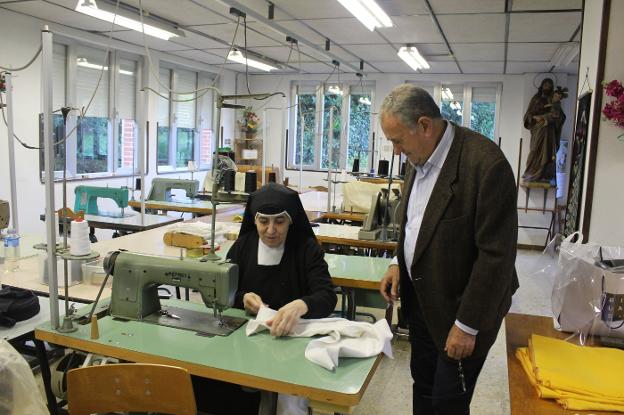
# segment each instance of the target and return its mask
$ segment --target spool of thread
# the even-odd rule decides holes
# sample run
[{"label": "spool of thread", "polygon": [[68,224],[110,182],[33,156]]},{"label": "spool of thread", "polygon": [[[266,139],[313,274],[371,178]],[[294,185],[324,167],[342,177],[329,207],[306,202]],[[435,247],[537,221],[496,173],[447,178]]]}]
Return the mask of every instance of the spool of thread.
[{"label": "spool of thread", "polygon": [[257,173],[251,170],[246,172],[245,177],[245,192],[247,193],[251,193],[257,190]]},{"label": "spool of thread", "polygon": [[91,251],[90,246],[89,233],[89,229],[88,222],[84,221],[81,217],[71,222],[70,255],[81,256],[88,255]]},{"label": "spool of thread", "polygon": [[268,181],[270,183],[275,183],[276,181],[276,173],[274,172],[269,172]]},{"label": "spool of thread", "polygon": [[233,170],[229,169],[224,171],[224,181],[223,179],[224,187],[224,191],[229,192],[231,192],[235,190],[235,182],[236,172]]},{"label": "spool of thread", "polygon": [[359,168],[360,162],[359,158],[355,158],[353,161],[352,171],[353,173],[357,173],[359,172]]},{"label": "spool of thread", "polygon": [[400,173],[401,176],[405,176],[406,166],[406,161],[404,161],[401,166]]},{"label": "spool of thread", "polygon": [[387,160],[379,160],[378,166],[378,170],[377,172],[379,176],[386,176],[388,175],[389,167],[389,161]]}]

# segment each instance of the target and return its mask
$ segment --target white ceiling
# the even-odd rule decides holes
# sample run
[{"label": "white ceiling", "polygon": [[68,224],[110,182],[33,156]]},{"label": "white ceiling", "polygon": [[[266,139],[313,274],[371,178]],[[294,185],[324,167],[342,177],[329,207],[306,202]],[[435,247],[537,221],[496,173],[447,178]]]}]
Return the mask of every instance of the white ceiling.
[{"label": "white ceiling", "polygon": [[[252,53],[283,65],[283,72],[291,72],[300,67],[302,73],[330,73],[333,69],[332,60],[339,60],[342,72],[358,72],[360,60],[364,61],[364,73],[413,73],[411,69],[396,56],[398,49],[407,44],[416,45],[432,67],[424,73],[457,74],[461,73],[494,74],[518,74],[526,72],[545,72],[551,70],[549,62],[561,42],[579,41],[582,0],[377,0],[379,5],[392,17],[394,27],[369,31],[336,0],[271,0],[275,7],[274,20],[268,20],[268,0],[121,0],[122,4],[136,9],[140,4],[151,17],[181,28],[187,35],[169,42],[146,36],[148,48],[208,64],[221,64],[234,36],[237,18],[229,13],[230,6],[247,11],[247,48]],[[77,0],[0,0],[0,8],[14,11],[55,23],[107,36],[111,24],[74,12]],[[113,38],[143,47],[143,34],[116,27]],[[244,48],[244,26],[240,23],[234,44]],[[299,40],[299,48],[291,51],[285,35],[293,36]],[[578,73],[578,57],[572,64],[556,71]],[[244,66],[228,64],[227,69],[244,72]],[[331,50],[325,51],[325,39],[331,42]]]}]

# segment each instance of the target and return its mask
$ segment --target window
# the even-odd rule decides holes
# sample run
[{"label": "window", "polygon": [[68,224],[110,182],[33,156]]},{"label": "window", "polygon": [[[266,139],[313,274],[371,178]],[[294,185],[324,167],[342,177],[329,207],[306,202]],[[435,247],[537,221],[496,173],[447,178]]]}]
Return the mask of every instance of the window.
[{"label": "window", "polygon": [[297,133],[288,140],[288,168],[297,168],[303,162],[303,168],[309,170],[327,170],[330,165],[329,160],[333,169],[352,169],[354,160],[359,157],[360,161],[360,170],[368,169],[370,153],[371,115],[370,110],[373,96],[371,85],[355,84],[311,84],[303,83],[293,86],[293,99],[297,104],[291,118],[292,130]]},{"label": "window", "polygon": [[[137,172],[137,127],[136,116],[137,90],[140,83],[140,63],[137,59],[116,51],[107,52],[103,49],[88,47],[70,42],[66,45],[54,44],[53,53],[53,102],[54,140],[59,142],[64,140],[66,132],[70,135],[66,143],[55,146],[55,179],[61,178],[63,169],[66,164],[68,179],[78,179],[90,177],[104,177]],[[87,112],[81,119],[78,110],[70,111],[65,120],[59,111],[61,107],[80,108]],[[40,156],[40,171],[44,170],[43,156]]]},{"label": "window", "polygon": [[418,86],[424,89],[439,103],[441,112],[443,117],[460,125],[468,127],[494,140],[498,133],[498,114],[502,85],[498,84],[452,84],[422,85],[417,82]]},{"label": "window", "polygon": [[[161,84],[159,93],[168,98],[159,97],[157,146],[158,173],[187,170],[189,161],[193,161],[200,169],[207,169],[211,167],[213,142],[212,121],[212,91],[203,89],[197,94],[196,90],[210,86],[213,78],[205,74],[177,68],[160,68],[160,75]],[[177,93],[172,94],[168,88]],[[173,96],[175,100],[169,100]]]}]

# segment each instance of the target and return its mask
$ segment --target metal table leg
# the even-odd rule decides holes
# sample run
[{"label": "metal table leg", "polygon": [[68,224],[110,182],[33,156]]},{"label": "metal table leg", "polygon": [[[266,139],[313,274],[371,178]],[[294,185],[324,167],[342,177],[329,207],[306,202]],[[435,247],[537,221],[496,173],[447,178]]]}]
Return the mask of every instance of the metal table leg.
[{"label": "metal table leg", "polygon": [[34,343],[36,348],[37,355],[39,362],[42,377],[44,384],[47,401],[48,408],[51,415],[57,415],[57,403],[56,398],[52,391],[51,386],[51,376],[47,354],[45,348],[44,342],[40,340],[34,339]]}]

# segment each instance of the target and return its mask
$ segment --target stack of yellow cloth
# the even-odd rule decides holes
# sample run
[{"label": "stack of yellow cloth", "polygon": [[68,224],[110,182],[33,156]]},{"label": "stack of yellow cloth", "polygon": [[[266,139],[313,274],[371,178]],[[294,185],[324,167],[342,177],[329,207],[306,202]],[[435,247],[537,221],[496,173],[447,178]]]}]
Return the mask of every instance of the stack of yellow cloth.
[{"label": "stack of yellow cloth", "polygon": [[531,382],[535,387],[540,397],[554,399],[565,408],[571,410],[591,410],[624,412],[624,351],[600,347],[578,346],[565,341],[533,334],[529,341],[529,347],[516,349],[516,354]]}]

